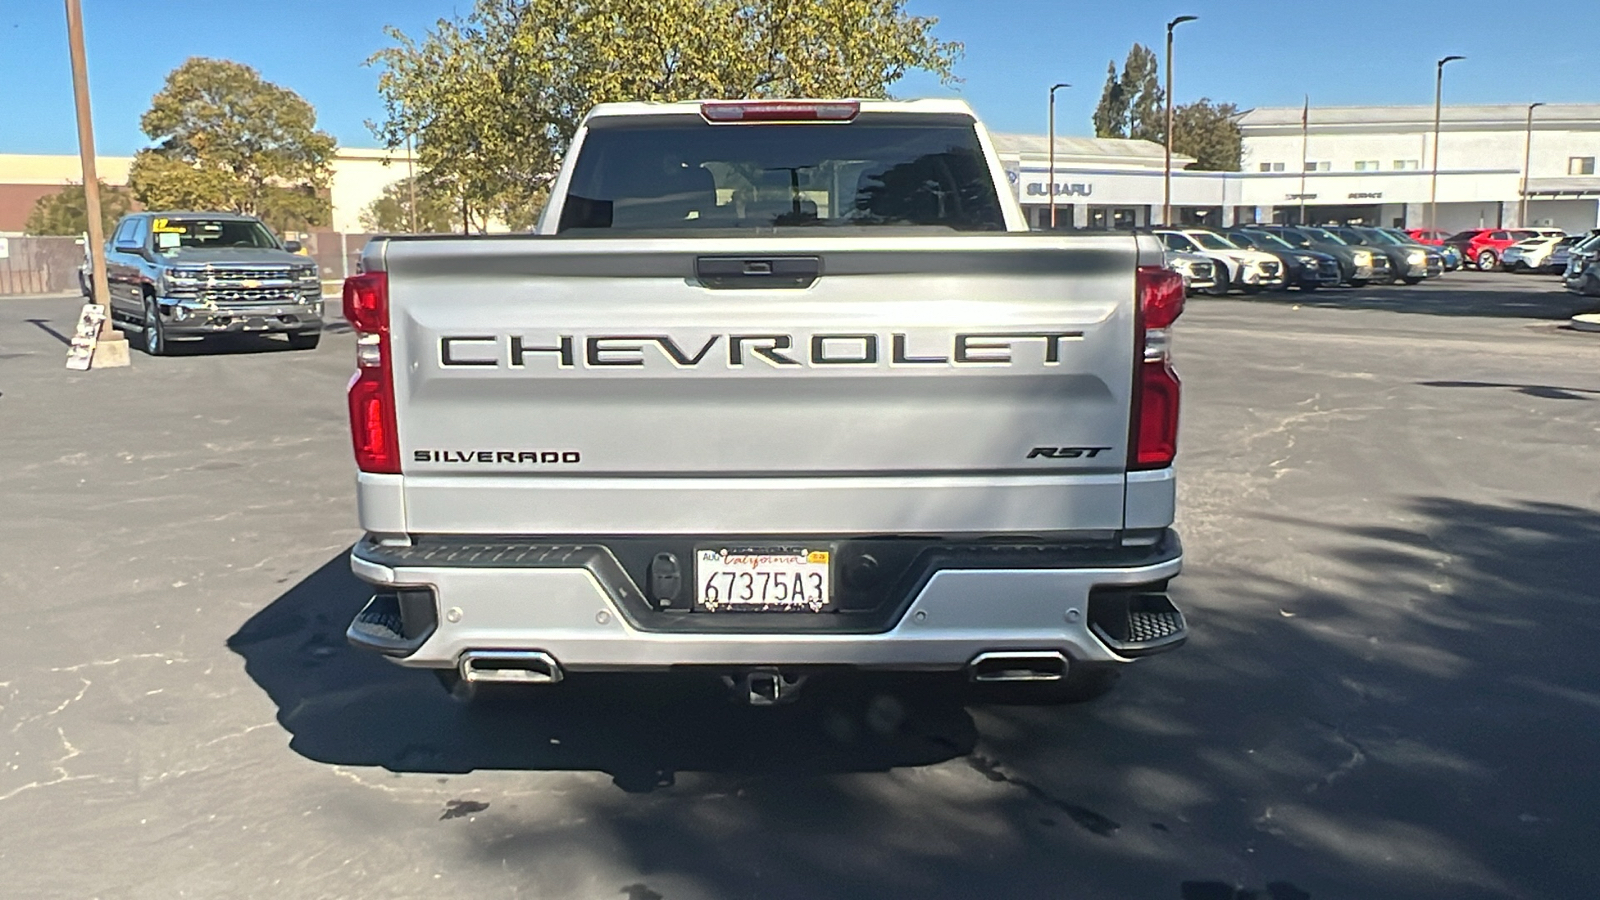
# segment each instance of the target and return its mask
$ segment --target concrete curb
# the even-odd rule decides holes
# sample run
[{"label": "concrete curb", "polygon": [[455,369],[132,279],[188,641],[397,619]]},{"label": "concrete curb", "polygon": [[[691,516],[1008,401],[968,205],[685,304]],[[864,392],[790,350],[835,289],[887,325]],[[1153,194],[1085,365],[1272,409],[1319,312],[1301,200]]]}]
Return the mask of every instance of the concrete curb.
[{"label": "concrete curb", "polygon": [[1591,313],[1574,316],[1570,321],[1570,326],[1575,330],[1590,332],[1600,332],[1600,313]]}]

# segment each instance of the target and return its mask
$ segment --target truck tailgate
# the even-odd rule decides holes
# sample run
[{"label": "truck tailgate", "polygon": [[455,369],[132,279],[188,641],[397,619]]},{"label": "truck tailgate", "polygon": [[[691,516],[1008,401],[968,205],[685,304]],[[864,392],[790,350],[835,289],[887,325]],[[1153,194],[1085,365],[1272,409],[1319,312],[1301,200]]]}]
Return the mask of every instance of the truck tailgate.
[{"label": "truck tailgate", "polygon": [[698,238],[692,240],[529,238],[383,241],[369,247],[367,265],[387,270],[406,526],[409,531],[519,534],[692,533],[1031,532],[1122,528],[1134,341],[1136,243],[1132,237],[1001,234],[989,236]]}]

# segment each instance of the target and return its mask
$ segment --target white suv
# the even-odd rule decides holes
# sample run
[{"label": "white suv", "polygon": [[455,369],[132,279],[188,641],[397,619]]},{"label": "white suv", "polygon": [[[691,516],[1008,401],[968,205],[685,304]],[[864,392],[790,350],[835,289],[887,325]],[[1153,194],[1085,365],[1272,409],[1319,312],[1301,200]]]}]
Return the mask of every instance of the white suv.
[{"label": "white suv", "polygon": [[1286,277],[1282,261],[1272,254],[1240,247],[1220,235],[1205,229],[1157,229],[1153,231],[1171,251],[1198,254],[1211,259],[1218,264],[1217,279],[1218,293],[1225,293],[1229,286],[1237,287],[1247,293],[1255,293],[1268,288],[1283,288]]}]

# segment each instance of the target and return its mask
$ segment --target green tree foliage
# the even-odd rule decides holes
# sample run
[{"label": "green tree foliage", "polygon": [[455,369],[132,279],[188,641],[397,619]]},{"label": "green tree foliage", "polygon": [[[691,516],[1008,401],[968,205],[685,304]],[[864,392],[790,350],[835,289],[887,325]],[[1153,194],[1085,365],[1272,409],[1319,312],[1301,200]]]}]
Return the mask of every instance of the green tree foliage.
[{"label": "green tree foliage", "polygon": [[414,221],[416,233],[446,233],[461,230],[463,223],[458,209],[453,206],[450,198],[437,196],[420,183],[420,179],[404,178],[387,186],[379,197],[371,202],[362,213],[361,222],[363,228],[372,233],[409,233],[413,231],[412,197],[416,202]]},{"label": "green tree foliage", "polygon": [[1173,143],[1174,152],[1194,157],[1196,161],[1187,168],[1214,171],[1240,171],[1242,155],[1242,135],[1237,123],[1238,108],[1232,103],[1214,103],[1207,97],[1193,103],[1176,106],[1174,110]]},{"label": "green tree foliage", "polygon": [[258,215],[280,230],[297,230],[328,223],[331,211],[327,198],[335,140],[316,128],[315,110],[296,93],[263,80],[257,71],[240,63],[195,57],[168,74],[164,86],[141,119],[141,129],[156,145],[136,154],[129,180],[140,202],[152,209],[228,210]]},{"label": "green tree foliage", "polygon": [[[1158,61],[1153,51],[1136,43],[1131,49],[1120,74],[1114,62],[1109,65],[1107,80],[1093,118],[1095,132],[1098,137],[1142,139],[1158,143],[1165,143],[1165,94],[1161,87]],[[1215,103],[1207,97],[1193,103],[1175,106],[1173,112],[1173,152],[1196,157],[1191,169],[1221,171],[1239,171],[1242,154],[1242,136],[1236,121],[1238,108],[1232,103]]]},{"label": "green tree foliage", "polygon": [[1165,94],[1159,83],[1158,63],[1154,51],[1135,43],[1126,59],[1123,72],[1124,88],[1131,102],[1128,120],[1128,135],[1131,139],[1163,141],[1165,132]]},{"label": "green tree foliage", "polygon": [[414,138],[428,191],[453,198],[477,229],[491,216],[506,222],[530,222],[582,115],[597,102],[764,97],[880,97],[909,70],[927,70],[950,82],[962,45],[934,38],[935,19],[906,14],[903,0],[506,0],[478,0],[469,15],[441,21],[419,41],[390,28],[395,45],[374,55],[387,118],[370,126],[393,149]]},{"label": "green tree foliage", "polygon": [[1126,138],[1161,141],[1164,134],[1165,95],[1159,83],[1159,67],[1154,51],[1136,42],[1130,50],[1119,75],[1114,61],[1108,64],[1107,82],[1094,115],[1094,125],[1097,137]]},{"label": "green tree foliage", "polygon": [[[65,187],[60,191],[40,198],[35,204],[24,226],[25,233],[33,235],[78,235],[88,232],[88,218],[85,191],[83,184],[73,184]],[[108,237],[115,223],[133,207],[133,195],[124,187],[109,187],[103,182],[99,182],[102,228]]]},{"label": "green tree foliage", "polygon": [[1127,138],[1126,122],[1129,110],[1129,105],[1115,62],[1111,60],[1108,64],[1108,72],[1101,98],[1094,113],[1093,122],[1096,136],[1106,138]]}]

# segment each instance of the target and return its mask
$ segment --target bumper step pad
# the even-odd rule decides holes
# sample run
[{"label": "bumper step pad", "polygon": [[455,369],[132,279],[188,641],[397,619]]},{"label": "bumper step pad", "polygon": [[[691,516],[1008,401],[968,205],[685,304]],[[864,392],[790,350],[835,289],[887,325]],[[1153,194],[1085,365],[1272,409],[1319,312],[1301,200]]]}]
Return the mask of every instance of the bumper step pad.
[{"label": "bumper step pad", "polygon": [[1126,657],[1145,656],[1174,649],[1186,641],[1188,635],[1185,618],[1166,594],[1162,583],[1159,587],[1098,589],[1090,594],[1090,627],[1098,638],[1117,654]]},{"label": "bumper step pad", "polygon": [[415,652],[437,629],[437,603],[430,588],[401,588],[396,590],[377,592],[352,620],[346,631],[346,638],[352,645],[393,657],[406,657]]}]

